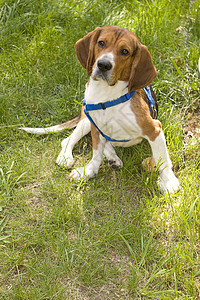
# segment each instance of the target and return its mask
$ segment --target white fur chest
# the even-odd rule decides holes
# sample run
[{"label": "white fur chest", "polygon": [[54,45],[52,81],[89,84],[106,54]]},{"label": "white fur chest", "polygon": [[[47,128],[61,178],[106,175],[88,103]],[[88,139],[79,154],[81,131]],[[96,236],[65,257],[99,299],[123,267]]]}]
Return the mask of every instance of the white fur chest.
[{"label": "white fur chest", "polygon": [[[113,142],[114,145],[126,147],[137,143],[141,141],[142,131],[138,124],[137,124],[135,115],[131,109],[130,100],[128,101],[108,108],[104,110],[100,110],[90,111],[89,113],[92,118],[94,122],[103,133],[108,136],[112,139],[117,140],[130,140],[127,142]],[[95,104],[112,100],[116,99],[120,97],[128,92],[127,83],[123,81],[118,81],[115,86],[108,86],[106,82],[102,80],[98,81],[94,81],[91,77],[88,85],[87,85],[85,93],[85,99],[87,104]]]}]

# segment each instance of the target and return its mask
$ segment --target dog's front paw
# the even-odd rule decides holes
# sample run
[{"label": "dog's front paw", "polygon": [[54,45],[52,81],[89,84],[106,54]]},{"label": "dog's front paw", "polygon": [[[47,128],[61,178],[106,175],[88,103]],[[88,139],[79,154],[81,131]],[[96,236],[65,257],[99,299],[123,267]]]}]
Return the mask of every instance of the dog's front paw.
[{"label": "dog's front paw", "polygon": [[73,179],[77,180],[81,180],[85,178],[86,180],[85,172],[85,168],[83,167],[79,167],[81,168],[74,169],[70,174],[70,178]]},{"label": "dog's front paw", "polygon": [[65,153],[62,151],[61,151],[57,158],[56,163],[57,164],[60,166],[68,168],[71,168],[74,164],[74,160],[72,155],[66,155],[66,153]]},{"label": "dog's front paw", "polygon": [[160,183],[159,181],[159,186],[161,193],[163,193],[165,195],[169,193],[170,194],[177,192],[180,188],[179,180],[176,177],[172,171],[171,178],[166,178],[168,179],[161,178]]},{"label": "dog's front paw", "polygon": [[86,167],[80,167],[76,169],[73,170],[70,174],[70,178],[77,180],[88,179],[92,178],[93,177],[97,174],[98,170],[93,168],[88,164]]}]

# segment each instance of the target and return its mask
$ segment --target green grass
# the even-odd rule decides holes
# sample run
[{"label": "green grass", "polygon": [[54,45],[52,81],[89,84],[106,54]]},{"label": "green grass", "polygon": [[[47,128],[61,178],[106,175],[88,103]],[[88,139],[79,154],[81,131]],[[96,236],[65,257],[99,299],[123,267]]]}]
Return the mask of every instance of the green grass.
[{"label": "green grass", "polygon": [[[199,86],[197,70],[197,63],[199,55],[200,31],[199,1],[170,1],[164,0],[122,1],[96,0],[92,1],[54,0],[12,0],[0,2],[0,157],[0,299],[174,299],[200,299],[200,250],[199,246],[200,230],[200,169],[200,142],[195,127],[199,127]],[[151,152],[148,143],[144,141],[135,147],[124,149],[118,148],[117,151],[125,166],[119,171],[111,171],[105,161],[95,179],[85,182],[69,181],[69,171],[55,166],[55,161],[60,149],[60,143],[70,132],[37,137],[18,130],[18,125],[23,124],[27,126],[47,126],[64,122],[79,113],[80,109],[78,102],[82,101],[87,76],[75,56],[74,43],[97,26],[103,26],[108,24],[121,26],[134,31],[142,42],[148,46],[159,75],[153,84],[159,103],[159,118],[162,122],[170,154],[176,174],[179,178],[182,188],[177,194],[162,196],[159,192],[157,184],[158,173],[148,173],[141,168],[141,163]],[[77,166],[87,163],[91,157],[91,138],[89,136],[82,139],[74,151]],[[193,130],[194,136],[185,133]],[[186,34],[189,42],[186,48]]]}]

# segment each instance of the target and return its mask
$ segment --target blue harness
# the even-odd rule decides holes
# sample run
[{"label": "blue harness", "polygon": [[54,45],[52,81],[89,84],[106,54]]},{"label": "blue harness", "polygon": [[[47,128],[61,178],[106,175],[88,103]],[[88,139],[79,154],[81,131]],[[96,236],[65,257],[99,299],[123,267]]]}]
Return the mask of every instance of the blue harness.
[{"label": "blue harness", "polygon": [[[111,142],[127,142],[131,140],[119,140],[113,139],[103,133],[95,123],[91,116],[90,117],[89,111],[102,110],[104,110],[110,107],[115,106],[119,104],[123,103],[127,101],[134,96],[134,95],[136,91],[132,91],[129,95],[128,93],[114,100],[108,101],[103,103],[103,102],[96,104],[86,104],[85,99],[84,99],[83,103],[85,116],[86,115],[90,121],[96,128],[105,139]],[[152,112],[152,111],[155,106],[155,102],[151,94],[150,87],[148,86],[142,89],[145,91],[149,104],[150,108],[150,112]]]}]

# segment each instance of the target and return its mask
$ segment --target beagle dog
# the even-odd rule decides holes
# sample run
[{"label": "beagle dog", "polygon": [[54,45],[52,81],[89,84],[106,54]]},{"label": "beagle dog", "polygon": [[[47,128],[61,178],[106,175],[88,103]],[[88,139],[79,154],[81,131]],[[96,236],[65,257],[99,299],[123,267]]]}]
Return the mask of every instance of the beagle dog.
[{"label": "beagle dog", "polygon": [[104,27],[98,27],[81,39],[76,42],[75,47],[78,59],[89,75],[89,80],[86,85],[84,101],[80,117],[68,122],[50,128],[45,130],[21,128],[29,132],[38,133],[44,133],[53,132],[67,128],[76,127],[74,131],[69,137],[62,141],[62,149],[57,159],[57,164],[71,168],[74,162],[72,151],[75,144],[85,135],[91,131],[92,139],[93,153],[92,160],[85,166],[74,169],[70,175],[71,178],[79,180],[85,178],[90,179],[96,175],[103,160],[103,155],[105,155],[110,165],[117,168],[122,167],[123,163],[117,155],[113,147],[116,146],[128,147],[140,143],[143,139],[147,139],[151,147],[154,161],[158,168],[160,175],[159,187],[162,194],[177,192],[179,188],[179,182],[172,170],[172,164],[168,152],[164,135],[160,121],[156,119],[157,111],[157,106],[154,93],[150,85],[157,74],[156,70],[153,64],[151,56],[146,46],[141,43],[135,34],[125,29],[115,26],[106,26]]}]

